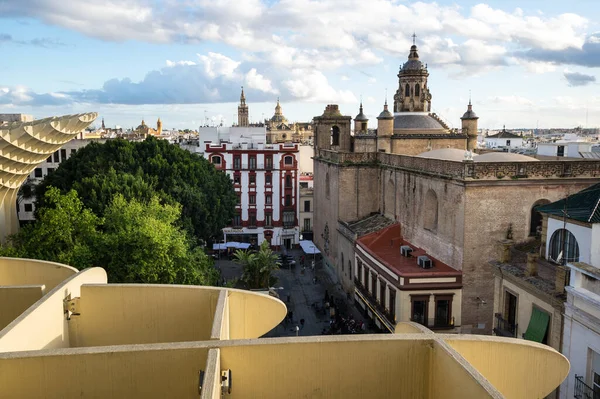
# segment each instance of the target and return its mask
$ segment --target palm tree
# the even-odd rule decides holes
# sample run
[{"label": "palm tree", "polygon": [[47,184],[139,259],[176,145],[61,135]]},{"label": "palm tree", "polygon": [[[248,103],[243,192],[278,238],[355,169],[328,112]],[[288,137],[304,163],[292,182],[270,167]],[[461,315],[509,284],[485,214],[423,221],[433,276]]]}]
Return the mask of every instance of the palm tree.
[{"label": "palm tree", "polygon": [[268,288],[276,283],[277,278],[272,275],[272,272],[278,269],[277,257],[270,248],[268,242],[264,241],[257,252],[250,252],[241,250],[237,250],[234,254],[234,262],[243,266],[243,273],[241,279],[245,284],[248,289],[253,289]]}]

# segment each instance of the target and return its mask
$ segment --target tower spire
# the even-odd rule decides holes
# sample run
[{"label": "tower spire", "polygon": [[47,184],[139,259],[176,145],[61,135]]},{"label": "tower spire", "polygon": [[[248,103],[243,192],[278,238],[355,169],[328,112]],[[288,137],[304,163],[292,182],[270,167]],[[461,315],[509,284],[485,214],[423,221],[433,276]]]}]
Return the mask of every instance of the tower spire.
[{"label": "tower spire", "polygon": [[413,45],[416,45],[416,36],[417,38],[416,33],[415,31],[412,36],[413,41]]}]

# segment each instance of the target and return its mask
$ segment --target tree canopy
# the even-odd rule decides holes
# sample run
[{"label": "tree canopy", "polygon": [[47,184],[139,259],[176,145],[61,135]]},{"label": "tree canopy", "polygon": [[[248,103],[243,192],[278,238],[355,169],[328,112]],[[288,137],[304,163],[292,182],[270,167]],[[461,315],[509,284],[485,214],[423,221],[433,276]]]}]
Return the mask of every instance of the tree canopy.
[{"label": "tree canopy", "polygon": [[145,201],[154,196],[165,204],[182,204],[178,222],[196,238],[207,240],[216,235],[232,220],[237,200],[230,178],[224,173],[215,169],[211,163],[196,154],[191,153],[165,141],[150,137],[140,143],[119,139],[108,140],[104,143],[92,143],[80,149],[43,180],[36,188],[36,209],[44,209],[46,199],[45,194],[50,186],[56,187],[64,194],[73,189],[77,190],[84,206],[90,209],[98,216],[103,216],[115,195],[120,194],[128,201],[135,198]]},{"label": "tree canopy", "polygon": [[104,210],[104,216],[100,217],[84,206],[74,189],[62,195],[57,188],[49,187],[44,196],[44,207],[39,210],[36,222],[22,228],[20,232],[10,238],[13,247],[1,248],[0,255],[43,259],[67,264],[80,269],[93,266],[104,267],[111,283],[163,283],[213,285],[217,282],[218,274],[211,259],[200,248],[195,246],[185,230],[177,226],[181,211],[180,204],[162,204],[157,196],[151,196],[149,200],[127,199],[120,193],[115,194]]},{"label": "tree canopy", "polygon": [[269,288],[277,282],[277,278],[272,273],[279,268],[277,262],[277,257],[270,248],[268,241],[263,241],[258,251],[237,250],[234,254],[234,262],[243,266],[243,272],[241,280],[248,289],[252,289]]}]

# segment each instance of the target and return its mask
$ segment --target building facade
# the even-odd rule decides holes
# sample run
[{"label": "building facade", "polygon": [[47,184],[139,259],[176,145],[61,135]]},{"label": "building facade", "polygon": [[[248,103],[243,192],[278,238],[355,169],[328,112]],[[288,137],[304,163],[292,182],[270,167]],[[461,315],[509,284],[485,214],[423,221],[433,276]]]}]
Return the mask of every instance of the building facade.
[{"label": "building facade", "polygon": [[313,229],[314,221],[313,223],[314,205],[314,182],[312,173],[302,172],[301,171],[299,179],[299,221],[301,234],[303,240],[313,240]]},{"label": "building facade", "polygon": [[[299,189],[298,144],[278,144],[272,145],[264,144],[264,134],[262,142],[233,143],[229,142],[215,143],[205,143],[205,157],[217,168],[228,174],[234,183],[234,188],[238,196],[238,203],[232,225],[222,230],[226,241],[244,242],[259,245],[266,239],[272,246],[291,248],[299,242],[300,229],[298,223]],[[264,128],[254,128],[260,129],[264,132]]]},{"label": "building facade", "polygon": [[514,134],[506,131],[505,127],[502,131],[496,134],[485,137],[484,141],[487,148],[519,148],[523,147],[523,137]]}]

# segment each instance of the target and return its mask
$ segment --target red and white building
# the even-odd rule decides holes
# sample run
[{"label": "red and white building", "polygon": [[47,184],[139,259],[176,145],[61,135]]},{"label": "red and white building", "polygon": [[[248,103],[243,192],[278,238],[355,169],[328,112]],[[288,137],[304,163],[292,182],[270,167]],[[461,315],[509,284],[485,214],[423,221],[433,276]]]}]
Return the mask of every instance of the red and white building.
[{"label": "red and white building", "polygon": [[201,129],[199,133],[200,139],[211,137],[210,141],[203,141],[204,156],[217,168],[228,174],[234,183],[235,190],[238,195],[237,213],[229,227],[223,229],[226,243],[231,241],[260,244],[266,239],[272,246],[289,248],[299,243],[298,205],[299,201],[299,149],[296,143],[266,144],[266,132],[264,127],[210,127]]}]

